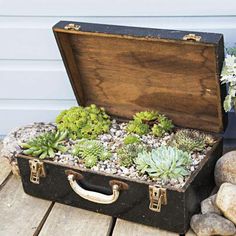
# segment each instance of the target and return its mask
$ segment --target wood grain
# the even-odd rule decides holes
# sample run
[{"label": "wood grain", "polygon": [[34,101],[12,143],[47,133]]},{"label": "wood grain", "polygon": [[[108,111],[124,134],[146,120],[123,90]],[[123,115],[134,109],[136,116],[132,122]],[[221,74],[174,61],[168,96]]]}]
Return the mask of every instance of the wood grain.
[{"label": "wood grain", "polygon": [[130,222],[119,219],[117,219],[113,232],[112,236],[123,236],[127,235],[132,236],[158,236],[156,235],[165,236],[177,236],[180,234],[170,232],[156,228],[145,226],[143,225]]},{"label": "wood grain", "polygon": [[[11,167],[8,160],[0,155],[0,187],[2,184],[9,175],[11,171]],[[3,147],[1,140],[0,142],[0,152],[1,154],[2,145]]]},{"label": "wood grain", "polygon": [[40,236],[56,235],[59,236],[71,235],[71,236],[75,235],[79,235],[84,236],[82,235],[97,236],[103,236],[107,235],[110,225],[112,218],[108,216],[103,215],[80,209],[56,203],[53,208],[50,214],[39,235]]},{"label": "wood grain", "polygon": [[0,236],[12,235],[25,236],[32,236],[36,230],[41,221],[51,204],[51,202],[32,197],[24,193],[19,179],[12,176],[5,186],[1,189],[0,194],[0,215],[1,223],[0,232]]},{"label": "wood grain", "polygon": [[68,73],[77,98],[79,103],[83,105],[94,103],[100,106],[104,106],[111,115],[123,118],[131,118],[135,112],[146,110],[157,110],[169,116],[177,126],[201,129],[206,131],[219,132],[223,131],[223,114],[221,104],[219,77],[219,70],[222,64],[222,55],[218,55],[223,42],[219,45],[211,43],[196,43],[163,39],[148,37],[136,37],[115,35],[115,36],[91,32],[92,26],[89,32],[68,32],[57,30],[57,38]]}]

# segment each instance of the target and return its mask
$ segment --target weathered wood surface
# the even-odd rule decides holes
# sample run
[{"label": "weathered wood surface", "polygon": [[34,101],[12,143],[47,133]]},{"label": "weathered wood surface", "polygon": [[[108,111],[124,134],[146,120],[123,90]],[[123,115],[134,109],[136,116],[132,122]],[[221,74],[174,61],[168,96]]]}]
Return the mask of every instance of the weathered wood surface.
[{"label": "weathered wood surface", "polygon": [[191,230],[190,230],[184,235],[187,236],[196,236],[196,234]]},{"label": "weathered wood surface", "polygon": [[25,194],[23,191],[19,178],[12,176],[5,186],[1,189],[0,194],[0,222],[1,220],[0,235],[3,236],[10,235],[29,236],[34,234],[36,230],[51,204],[51,202],[35,198]]},{"label": "weathered wood surface", "polygon": [[[67,31],[60,28],[54,28],[62,55],[77,98],[82,105],[86,105],[92,103],[105,107],[109,113],[115,116],[126,118],[131,118],[135,112],[145,110],[158,110],[171,118],[176,125],[193,128],[196,128],[216,132],[222,131],[223,127],[223,113],[221,105],[219,74],[219,70],[222,65],[223,57],[223,41],[218,39],[214,43],[202,43],[170,40],[176,37],[174,31],[170,39],[160,40],[150,33],[149,37],[136,37],[132,35],[127,35],[128,27],[123,27],[124,36],[111,34],[115,28],[103,26],[105,31],[110,33],[95,33],[96,27],[101,30],[102,27],[92,24],[90,25],[82,24],[81,31]],[[86,33],[86,26],[88,30]]]},{"label": "weathered wood surface", "polygon": [[[3,158],[0,154],[0,187],[2,184],[9,175],[11,171],[11,167],[8,160],[5,158]],[[0,140],[0,151],[1,153],[2,144]]]},{"label": "weathered wood surface", "polygon": [[107,235],[112,221],[111,217],[88,211],[68,206],[56,203],[53,208],[48,217],[46,222],[43,227],[39,235],[40,236],[46,236],[51,235],[64,236],[66,231],[66,235],[71,235],[69,236],[78,235],[103,236]]},{"label": "weathered wood surface", "polygon": [[112,236],[121,236],[125,235],[134,236],[158,236],[177,236],[180,234],[173,233],[155,228],[146,226],[139,224],[133,223],[119,219],[117,219],[113,232]]}]

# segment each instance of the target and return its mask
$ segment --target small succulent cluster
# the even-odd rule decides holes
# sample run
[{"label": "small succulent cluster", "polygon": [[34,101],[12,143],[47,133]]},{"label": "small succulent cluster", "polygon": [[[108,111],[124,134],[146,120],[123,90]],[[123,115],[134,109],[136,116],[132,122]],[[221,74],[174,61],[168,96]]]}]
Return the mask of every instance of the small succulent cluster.
[{"label": "small succulent cluster", "polygon": [[96,165],[99,160],[103,160],[102,161],[109,159],[111,157],[111,153],[107,150],[106,150],[101,142],[96,140],[92,140],[82,139],[83,140],[79,140],[77,144],[74,147],[72,151],[72,153],[74,156],[78,156],[82,158],[86,167],[90,168]]},{"label": "small succulent cluster", "polygon": [[140,143],[141,141],[139,137],[134,135],[129,135],[125,137],[123,141],[125,145],[133,144],[136,143]]},{"label": "small succulent cluster", "polygon": [[172,121],[167,118],[166,116],[162,115],[155,111],[143,111],[145,112],[140,112],[135,114],[132,121],[130,121],[127,127],[127,131],[130,133],[135,133],[139,135],[144,135],[150,132],[150,129],[153,135],[159,137],[163,136],[166,132],[170,132],[174,126],[173,125]]},{"label": "small succulent cluster", "polygon": [[68,110],[64,110],[58,115],[56,119],[56,123],[58,127],[58,129],[63,131],[67,130],[70,138],[74,140],[78,138],[94,139],[100,134],[108,132],[111,124],[110,118],[105,112],[104,108],[99,108],[93,104],[87,107],[73,107]]},{"label": "small succulent cluster", "polygon": [[165,180],[182,178],[189,174],[188,167],[191,162],[191,157],[189,153],[185,152],[174,147],[162,146],[149,152],[145,151],[139,153],[137,158],[135,159],[135,163],[137,167],[141,173],[147,173],[151,177],[158,179]]},{"label": "small succulent cluster", "polygon": [[21,143],[20,146],[23,150],[23,154],[28,155],[30,155],[34,157],[39,157],[39,159],[52,158],[56,157],[55,156],[55,152],[61,151],[60,152],[64,153],[67,149],[63,144],[63,143],[67,136],[67,132],[53,131],[55,132],[48,132],[41,135],[33,139],[26,143]]},{"label": "small succulent cluster", "polygon": [[135,158],[137,158],[138,154],[139,153],[145,151],[143,150],[147,150],[147,148],[141,144],[137,143],[133,143],[124,146],[119,149],[118,149],[117,153],[119,158],[120,165],[126,167],[130,167],[134,162]]},{"label": "small succulent cluster", "polygon": [[202,151],[207,145],[211,145],[215,142],[212,136],[211,135],[207,135],[195,130],[187,129],[181,129],[176,132],[170,144],[172,146],[174,146],[179,149],[190,153],[196,151]]}]

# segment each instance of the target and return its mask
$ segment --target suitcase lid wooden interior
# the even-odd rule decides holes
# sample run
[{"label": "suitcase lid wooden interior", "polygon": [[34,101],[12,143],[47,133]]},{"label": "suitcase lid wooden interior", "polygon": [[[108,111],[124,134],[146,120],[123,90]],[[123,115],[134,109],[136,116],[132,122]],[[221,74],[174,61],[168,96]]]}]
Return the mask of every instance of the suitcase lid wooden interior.
[{"label": "suitcase lid wooden interior", "polygon": [[[220,86],[219,77],[224,57],[223,35],[219,34],[142,28],[61,21],[53,27],[54,33],[77,100],[79,104],[85,106],[93,103],[104,107],[110,115],[124,119],[130,119],[137,111],[152,110],[157,110],[171,118],[176,126],[194,128],[217,133],[223,132],[225,127],[225,114],[222,107],[222,101],[225,94],[225,87]],[[200,41],[184,40],[183,37],[189,34],[190,39],[195,35],[201,37]],[[78,28],[74,27],[69,23],[74,23]]]}]

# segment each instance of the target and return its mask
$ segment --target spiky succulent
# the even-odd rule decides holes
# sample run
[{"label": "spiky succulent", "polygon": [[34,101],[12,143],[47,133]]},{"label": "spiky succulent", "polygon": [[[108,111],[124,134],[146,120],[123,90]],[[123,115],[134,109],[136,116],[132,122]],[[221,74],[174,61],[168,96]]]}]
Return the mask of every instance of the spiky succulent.
[{"label": "spiky succulent", "polygon": [[141,111],[143,112],[139,112],[135,114],[133,118],[135,119],[133,120],[139,120],[143,122],[147,122],[156,120],[157,118],[158,120],[159,113],[156,111]]},{"label": "spiky succulent", "polygon": [[207,146],[205,145],[210,145],[214,143],[214,139],[210,135],[206,135],[196,130],[188,129],[181,129],[176,132],[170,144],[173,146],[177,147],[177,148],[190,153],[196,151],[201,151]]},{"label": "spiky succulent", "polygon": [[153,125],[152,130],[152,134],[155,136],[160,137],[164,135],[165,133],[169,132],[173,129],[174,125],[173,125],[172,121],[165,116],[163,115],[159,115],[158,119],[158,123]]},{"label": "spiky succulent", "polygon": [[170,120],[165,116],[160,114],[156,111],[143,111],[145,112],[140,112],[135,114],[132,121],[129,122],[127,128],[128,133],[135,133],[139,135],[143,135],[148,134],[151,130],[153,135],[159,137],[163,136],[166,132],[170,132],[173,127],[174,127],[172,121]]},{"label": "spiky succulent", "polygon": [[52,158],[55,156],[55,152],[60,151],[63,153],[68,149],[62,144],[67,136],[67,131],[64,132],[56,131],[53,132],[48,132],[41,135],[33,139],[26,143],[21,143],[20,146],[23,150],[23,154],[28,155],[34,156],[35,157],[39,157],[39,159]]},{"label": "spiky succulent", "polygon": [[140,138],[137,136],[133,135],[129,135],[125,137],[123,141],[125,145],[133,144],[136,143],[140,143]]},{"label": "spiky succulent", "polygon": [[84,161],[85,166],[90,168],[91,167],[95,166],[99,160],[106,160],[110,158],[111,157],[111,153],[107,150],[106,150],[101,142],[96,140],[90,140],[82,139],[75,145],[72,151],[73,155],[78,156],[85,160]]},{"label": "spiky succulent", "polygon": [[105,108],[99,108],[95,105],[93,104],[85,108],[81,106],[77,107],[73,107],[68,110],[64,110],[58,115],[56,119],[56,123],[58,127],[58,129],[63,131],[68,130],[70,138],[75,139],[79,138],[94,139],[100,134],[108,132],[111,124],[110,118],[106,113],[104,109]]},{"label": "spiky succulent", "polygon": [[124,146],[117,150],[117,152],[119,160],[120,165],[126,167],[130,167],[133,163],[134,165],[134,159],[137,158],[138,154],[139,153],[147,149],[148,148],[142,145],[137,143],[132,143],[134,144],[129,144],[125,146]]},{"label": "spiky succulent", "polygon": [[151,177],[158,179],[165,180],[182,178],[189,174],[188,168],[191,162],[191,157],[188,153],[178,149],[174,147],[161,146],[160,148],[154,149],[150,152],[144,151],[138,154],[138,156],[135,160],[135,164],[137,165],[138,170],[142,173],[147,173]]}]

